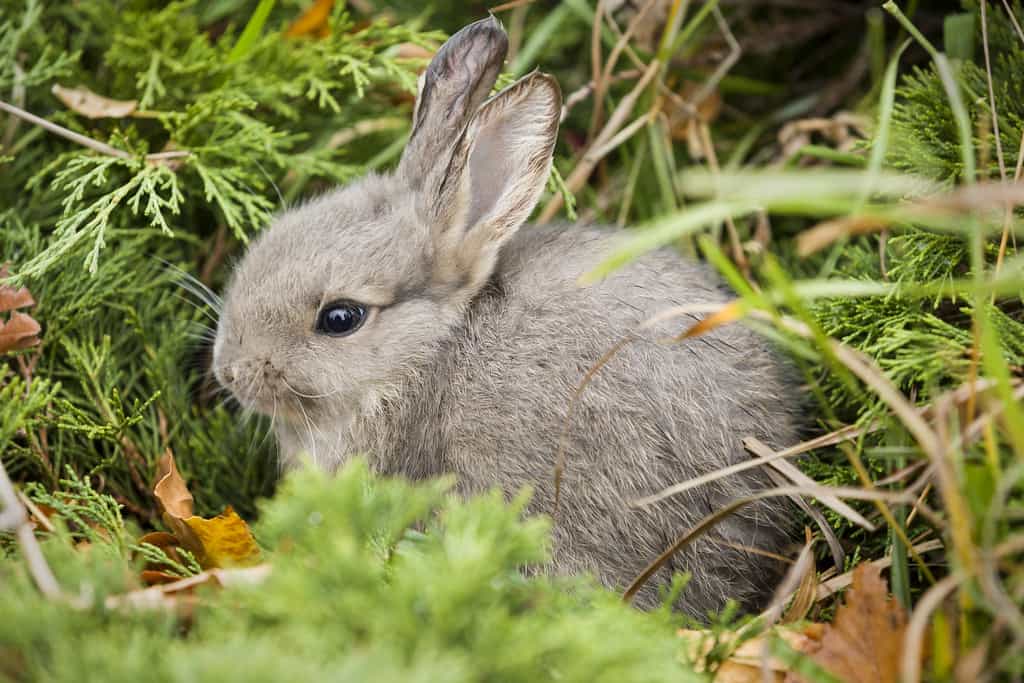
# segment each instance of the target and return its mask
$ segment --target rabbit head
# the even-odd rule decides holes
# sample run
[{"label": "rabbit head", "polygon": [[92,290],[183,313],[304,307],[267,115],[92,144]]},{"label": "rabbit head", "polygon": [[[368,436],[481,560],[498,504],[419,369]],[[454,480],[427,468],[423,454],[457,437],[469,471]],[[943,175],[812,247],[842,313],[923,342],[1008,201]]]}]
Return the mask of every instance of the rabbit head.
[{"label": "rabbit head", "polygon": [[538,200],[549,173],[561,108],[559,87],[553,79],[538,72],[525,77],[485,102],[504,60],[508,39],[493,16],[464,28],[443,45],[421,77],[411,137],[394,174],[373,175],[282,213],[251,246],[228,285],[214,346],[215,377],[246,407],[299,425],[371,410],[404,378],[415,372],[462,321],[466,306],[491,277],[501,247],[525,221]]}]

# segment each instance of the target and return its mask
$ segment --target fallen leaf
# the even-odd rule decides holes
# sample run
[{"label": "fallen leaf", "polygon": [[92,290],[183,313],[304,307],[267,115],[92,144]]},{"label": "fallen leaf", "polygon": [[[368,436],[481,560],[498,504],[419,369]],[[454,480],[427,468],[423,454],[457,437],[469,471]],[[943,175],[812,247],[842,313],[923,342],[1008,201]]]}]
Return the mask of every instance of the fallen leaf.
[{"label": "fallen leaf", "polygon": [[[41,340],[37,337],[41,331],[39,323],[27,314],[16,311],[15,309],[33,306],[35,302],[29,291],[25,287],[15,288],[4,284],[0,285],[0,313],[11,312],[9,318],[5,319],[0,315],[0,354],[11,351],[23,349],[38,345]],[[0,284],[4,281],[9,275],[8,267],[5,265],[0,267]]]},{"label": "fallen leaf", "polygon": [[135,112],[138,104],[136,100],[116,100],[99,95],[84,86],[69,89],[56,83],[51,89],[52,93],[68,108],[88,118],[94,119],[103,118],[121,118],[129,116]]},{"label": "fallen leaf", "polygon": [[222,567],[243,566],[252,564],[259,559],[259,550],[247,525],[229,505],[222,514],[210,519],[194,516],[184,520],[198,538],[203,548],[205,557],[204,567]]},{"label": "fallen leaf", "polygon": [[[0,283],[0,312],[12,311],[16,309],[30,307],[36,303],[29,291],[25,287],[17,288],[6,285]],[[0,268],[0,282],[7,279],[10,275],[7,265],[5,265]]]},{"label": "fallen leaf", "polygon": [[146,586],[163,585],[173,583],[180,580],[182,577],[165,571],[145,569],[140,572],[140,579]]},{"label": "fallen leaf", "polygon": [[161,457],[158,463],[158,481],[154,489],[154,495],[161,504],[166,514],[179,518],[191,517],[193,513],[193,506],[194,500],[178,470],[172,451],[168,449]]},{"label": "fallen leaf", "polygon": [[18,312],[13,312],[7,322],[0,321],[0,353],[32,347],[40,343],[38,336],[41,330],[40,325],[31,316]]},{"label": "fallen leaf", "polygon": [[[161,531],[154,531],[146,534],[137,541],[139,545],[146,544],[154,546],[162,550],[169,560],[182,564],[183,558],[178,550],[182,545],[174,534]],[[179,580],[181,576],[173,572],[171,567],[165,562],[147,561],[140,575],[142,582],[147,585],[163,584]]]},{"label": "fallen leaf", "polygon": [[289,37],[296,37],[308,35],[313,35],[323,38],[329,33],[328,21],[334,6],[334,0],[315,0],[311,6],[290,25],[285,34]]},{"label": "fallen leaf", "polygon": [[[825,625],[821,639],[805,650],[815,662],[847,683],[898,683],[904,636],[907,624],[907,612],[897,600],[889,596],[887,583],[881,578],[880,568],[866,562],[854,569],[852,586],[846,596],[845,602],[837,611],[832,623]],[[800,681],[794,673],[787,680]]]},{"label": "fallen leaf", "polygon": [[[228,506],[223,513],[211,519],[206,519],[193,514],[193,498],[178,470],[172,453],[169,448],[161,458],[158,465],[159,478],[153,492],[163,509],[163,520],[179,543],[196,557],[202,568],[244,566],[255,564],[259,559],[259,549],[246,523]],[[158,542],[167,541],[162,537],[157,537]]]},{"label": "fallen leaf", "polygon": [[[803,653],[812,641],[804,632],[786,627],[777,627],[766,633],[745,641],[732,652],[727,659],[718,664],[713,679],[714,683],[761,683],[765,680],[781,683],[788,672],[786,664],[776,658],[769,656],[765,667],[764,655],[766,639],[779,637],[793,649]],[[681,629],[676,634],[686,642],[689,659],[694,662],[695,669],[699,672],[707,671],[709,667],[706,657],[715,645],[728,645],[730,639],[735,638],[735,634],[714,634],[710,631]],[[767,679],[762,675],[767,668]]]}]

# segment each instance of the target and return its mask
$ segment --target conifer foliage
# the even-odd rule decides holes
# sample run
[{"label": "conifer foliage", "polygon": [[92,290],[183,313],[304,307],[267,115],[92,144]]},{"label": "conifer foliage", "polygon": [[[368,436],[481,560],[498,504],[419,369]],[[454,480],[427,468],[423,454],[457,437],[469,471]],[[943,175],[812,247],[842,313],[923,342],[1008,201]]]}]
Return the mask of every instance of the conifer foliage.
[{"label": "conifer foliage", "polygon": [[[330,0],[0,1],[0,473],[0,502],[0,680],[244,679],[673,681],[852,680],[985,679],[1024,676],[1024,544],[1019,521],[1024,495],[1024,260],[1021,256],[1024,148],[1024,9],[1019,1],[788,3],[535,1],[500,7],[514,49],[502,85],[539,64],[559,77],[567,105],[552,179],[535,220],[564,216],[638,226],[588,278],[592,282],[649,249],[666,246],[709,261],[736,291],[736,301],[679,332],[678,344],[721,324],[751,324],[787,351],[805,376],[812,426],[793,466],[773,455],[779,484],[803,494],[807,539],[768,611],[742,616],[730,608],[695,625],[667,608],[643,615],[586,577],[552,579],[533,571],[546,558],[549,519],[522,519],[527,492],[508,502],[496,493],[465,502],[448,496],[449,481],[411,483],[377,478],[359,458],[333,477],[302,470],[279,482],[268,425],[232,406],[205,373],[219,292],[234,260],[278,209],[395,161],[406,137],[418,70],[447,32],[483,15],[484,5]],[[226,526],[242,541],[245,568],[200,536]],[[772,455],[748,440],[751,458]],[[686,588],[679,576],[665,604]]]}]

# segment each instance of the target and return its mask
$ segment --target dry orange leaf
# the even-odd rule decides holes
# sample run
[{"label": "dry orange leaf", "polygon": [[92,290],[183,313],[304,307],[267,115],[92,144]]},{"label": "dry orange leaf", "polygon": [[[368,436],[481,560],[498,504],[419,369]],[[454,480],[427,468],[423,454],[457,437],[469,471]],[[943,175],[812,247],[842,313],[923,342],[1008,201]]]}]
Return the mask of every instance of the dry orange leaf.
[{"label": "dry orange leaf", "polygon": [[[39,323],[30,316],[15,309],[33,306],[35,302],[29,291],[25,287],[15,288],[8,285],[0,284],[0,313],[11,312],[9,318],[5,320],[0,315],[0,354],[15,350],[25,349],[40,344],[38,336],[41,331]],[[0,271],[0,283],[10,275],[7,266],[1,266]]]},{"label": "dry orange leaf", "polygon": [[204,568],[254,565],[259,559],[259,550],[248,526],[229,505],[223,513],[212,519],[206,519],[193,514],[193,498],[177,469],[173,454],[169,449],[161,458],[158,466],[160,477],[153,492],[163,509],[163,519],[180,544],[192,553]]},{"label": "dry orange leaf", "polygon": [[887,583],[881,578],[880,567],[865,562],[854,570],[852,586],[846,596],[845,603],[837,611],[832,623],[826,625],[820,643],[805,650],[818,664],[847,683],[898,683],[907,619],[906,611],[897,600],[889,596]]},{"label": "dry orange leaf", "polygon": [[29,315],[17,312],[13,312],[7,322],[0,321],[0,353],[32,347],[40,343],[38,336],[41,330],[40,325]]},{"label": "dry orange leaf", "polygon": [[334,6],[334,0],[315,0],[311,6],[290,25],[285,34],[289,37],[297,37],[307,35],[315,35],[319,37],[325,37],[328,33],[328,21]]},{"label": "dry orange leaf", "polygon": [[136,100],[116,100],[102,96],[83,86],[69,89],[56,83],[51,90],[52,94],[58,98],[68,108],[88,118],[94,119],[101,118],[120,118],[129,116],[135,112],[138,104]]},{"label": "dry orange leaf", "polygon": [[[11,311],[20,308],[24,308],[32,306],[36,303],[29,291],[25,287],[15,288],[0,283],[0,312]],[[4,266],[0,266],[0,281],[6,280],[10,275],[8,268],[5,264]]]}]

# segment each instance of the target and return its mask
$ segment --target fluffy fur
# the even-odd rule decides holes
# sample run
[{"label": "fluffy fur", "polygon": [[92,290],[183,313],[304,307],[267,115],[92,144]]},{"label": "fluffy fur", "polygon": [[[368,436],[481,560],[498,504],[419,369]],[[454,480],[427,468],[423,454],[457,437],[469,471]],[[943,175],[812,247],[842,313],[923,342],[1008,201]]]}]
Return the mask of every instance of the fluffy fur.
[{"label": "fluffy fur", "polygon": [[[764,472],[746,472],[636,510],[629,502],[673,484],[747,458],[740,441],[750,435],[779,448],[797,439],[799,395],[788,367],[755,333],[736,325],[675,345],[660,342],[680,329],[678,321],[636,333],[638,325],[671,306],[728,301],[729,295],[709,269],[664,250],[646,255],[597,284],[583,289],[576,282],[614,248],[614,232],[582,226],[520,227],[536,203],[549,171],[561,106],[555,81],[533,73],[483,104],[506,50],[504,33],[492,18],[464,28],[442,48],[422,79],[413,135],[395,174],[369,177],[283,213],[251,247],[228,287],[214,349],[214,369],[219,380],[246,406],[272,415],[285,467],[309,454],[319,466],[332,471],[355,454],[366,454],[377,471],[416,479],[454,473],[461,495],[498,487],[509,495],[532,486],[531,513],[555,513],[554,471],[570,401],[585,374],[610,348],[631,332],[635,338],[601,369],[580,396],[564,440],[566,461],[554,526],[551,572],[591,572],[608,585],[623,587],[683,532],[730,501],[768,486]],[[721,522],[681,553],[636,597],[639,604],[650,607],[673,570],[693,574],[679,607],[699,617],[731,597],[754,609],[773,586],[779,566],[748,548],[777,552],[786,544],[788,508],[776,499],[755,504]],[[361,328],[347,337],[331,337],[315,332],[317,313],[326,303],[342,299],[363,303],[371,313]]]}]

